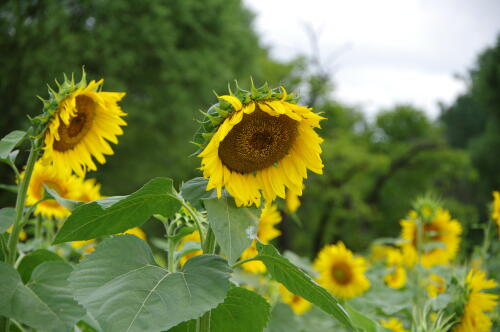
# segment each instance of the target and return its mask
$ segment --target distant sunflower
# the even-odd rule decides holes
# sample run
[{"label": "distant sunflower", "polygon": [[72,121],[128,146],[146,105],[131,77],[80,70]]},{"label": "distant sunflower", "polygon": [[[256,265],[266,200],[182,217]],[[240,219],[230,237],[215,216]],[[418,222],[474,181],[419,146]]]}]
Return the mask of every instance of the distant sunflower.
[{"label": "distant sunflower", "polygon": [[407,276],[406,271],[402,266],[403,262],[403,256],[400,250],[391,247],[387,254],[386,262],[390,273],[384,274],[384,280],[387,286],[391,288],[399,289],[405,286],[407,280]]},{"label": "distant sunflower", "polygon": [[[177,250],[182,250],[188,242],[195,242],[199,243],[200,241],[200,236],[198,231],[189,234],[183,237],[177,247]],[[180,258],[179,263],[182,267],[187,261],[187,260],[195,256],[197,256],[203,254],[202,250],[193,250]]]},{"label": "distant sunflower", "polygon": [[[422,237],[423,253],[421,259],[421,265],[427,268],[441,264],[445,264],[454,258],[459,248],[460,240],[460,235],[462,231],[460,223],[456,220],[452,219],[449,212],[444,209],[438,209],[433,219],[429,222],[423,223],[423,232]],[[417,220],[411,217],[400,222],[402,228],[401,237],[406,242],[402,245],[404,254],[416,257],[417,249]]]},{"label": "distant sunflower", "polygon": [[289,305],[292,310],[296,315],[300,315],[304,313],[310,309],[312,305],[312,303],[299,296],[292,293],[282,285],[280,285],[280,290],[281,300],[285,303]]},{"label": "distant sunflower", "polygon": [[463,313],[459,323],[453,330],[453,332],[489,332],[492,324],[491,318],[484,312],[490,312],[494,311],[498,301],[499,296],[494,294],[486,293],[482,292],[483,290],[497,287],[496,282],[492,279],[486,279],[486,275],[484,271],[472,269],[468,274],[466,280],[466,289],[468,294],[466,302],[464,306]]},{"label": "distant sunflower", "polygon": [[370,286],[370,282],[365,275],[367,267],[366,261],[361,257],[355,257],[351,251],[347,249],[341,241],[334,245],[327,245],[320,251],[314,263],[314,267],[319,273],[318,282],[324,287],[329,290],[332,294],[341,298],[348,299],[358,296],[367,290]]},{"label": "distant sunflower", "polygon": [[251,92],[239,89],[235,95],[226,95],[219,97],[220,103],[212,107],[206,114],[208,119],[195,137],[195,142],[201,146],[201,169],[205,178],[209,179],[206,190],[216,189],[220,198],[223,187],[234,197],[238,206],[260,205],[262,195],[267,202],[271,202],[277,197],[285,198],[285,193],[287,189],[299,197],[302,193],[303,181],[307,176],[308,169],[321,175],[323,166],[320,156],[322,151],[320,145],[323,141],[313,129],[320,127],[319,123],[323,118],[305,106],[297,105],[295,97],[287,94],[285,90],[270,89],[266,86],[258,89],[252,88]]},{"label": "distant sunflower", "polygon": [[443,278],[438,275],[433,273],[429,277],[427,288],[427,292],[430,298],[431,297],[436,297],[441,293],[445,292],[446,290],[446,282]]},{"label": "distant sunflower", "polygon": [[500,192],[498,191],[494,191],[493,194],[494,200],[492,206],[492,216],[491,214],[492,219],[496,222],[498,231],[498,235],[500,239]]},{"label": "distant sunflower", "polygon": [[[78,194],[78,186],[80,182],[76,176],[68,174],[64,175],[59,174],[50,166],[45,165],[38,161],[35,165],[27,192],[26,205],[30,206],[35,204],[45,196],[45,192],[44,185],[57,192],[59,196],[66,199],[75,200]],[[35,215],[41,215],[48,218],[54,218],[62,219],[67,217],[71,212],[61,205],[54,199],[48,199],[41,202],[36,206]],[[23,172],[20,176],[24,176]]]},{"label": "distant sunflower", "polygon": [[[267,244],[272,240],[282,234],[280,231],[273,227],[282,221],[281,215],[276,205],[270,205],[263,208],[259,219],[259,224],[257,233],[257,237],[262,243]],[[251,261],[242,265],[242,268],[246,271],[252,273],[262,273],[266,272],[266,266],[260,261]],[[249,248],[244,251],[241,256],[241,259],[246,259],[254,257],[258,254],[256,247],[256,241],[254,240]]]},{"label": "distant sunflower", "polygon": [[409,331],[405,329],[403,323],[399,320],[396,318],[389,318],[391,319],[385,320],[380,322],[382,326],[394,332],[407,332]]},{"label": "distant sunflower", "polygon": [[147,240],[147,237],[144,231],[139,227],[133,227],[122,233],[120,234],[128,234],[133,235],[145,241]]},{"label": "distant sunflower", "polygon": [[92,81],[87,85],[84,74],[82,80],[76,84],[65,79],[58,92],[51,90],[54,101],[44,101],[45,106],[51,115],[44,139],[44,151],[43,158],[44,162],[52,164],[58,172],[67,173],[72,170],[81,177],[89,170],[97,170],[93,158],[102,164],[106,162],[104,155],[112,155],[113,151],[108,142],[117,143],[117,136],[123,133],[121,126],[125,126],[126,122],[122,118],[125,114],[117,103],[124,97],[125,93],[111,92],[103,92],[99,90],[104,80]]},{"label": "distant sunflower", "polygon": [[96,243],[95,239],[90,239],[92,240],[77,241],[73,241],[71,242],[71,246],[72,248],[84,253],[88,254],[94,252]]}]

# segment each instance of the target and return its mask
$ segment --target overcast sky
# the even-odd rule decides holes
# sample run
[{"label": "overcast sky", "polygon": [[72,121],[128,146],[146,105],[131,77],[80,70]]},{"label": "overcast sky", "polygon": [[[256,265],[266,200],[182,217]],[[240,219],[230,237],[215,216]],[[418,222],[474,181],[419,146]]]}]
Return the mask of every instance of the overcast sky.
[{"label": "overcast sky", "polygon": [[462,74],[473,65],[477,54],[486,47],[494,44],[496,36],[500,31],[500,0],[245,0],[246,5],[256,14],[255,27],[266,46],[270,47],[272,55],[278,59],[287,60],[299,54],[311,54],[311,45],[304,27],[309,24],[317,33],[321,57],[324,67],[332,73],[336,86],[335,95],[339,100],[361,106],[370,116],[382,108],[399,103],[410,102],[424,109],[433,117],[438,115],[437,101],[449,103],[464,89],[464,83],[454,77],[454,73]]}]

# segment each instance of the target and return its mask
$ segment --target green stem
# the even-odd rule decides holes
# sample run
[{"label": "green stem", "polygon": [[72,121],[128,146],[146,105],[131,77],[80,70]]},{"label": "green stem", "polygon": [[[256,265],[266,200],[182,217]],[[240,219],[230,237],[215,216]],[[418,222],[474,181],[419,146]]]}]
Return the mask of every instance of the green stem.
[{"label": "green stem", "polygon": [[203,235],[204,235],[203,231],[202,222],[203,222],[199,215],[185,200],[181,198],[180,200],[183,206],[195,222],[197,228],[200,235],[200,244],[203,249],[204,247],[204,239]]},{"label": "green stem", "polygon": [[9,264],[14,265],[16,259],[18,238],[23,226],[24,215],[23,215],[27,191],[31,178],[36,160],[38,155],[40,142],[39,139],[31,140],[31,148],[26,167],[25,172],[20,184],[18,194],[16,200],[16,205],[15,209],[16,213],[16,217],[14,222],[12,231],[9,237],[8,244],[8,256],[6,262]]},{"label": "green stem", "polygon": [[231,268],[233,269],[239,266],[251,261],[258,260],[259,255],[258,257],[258,255],[250,258],[249,258],[241,260],[232,265]]},{"label": "green stem", "polygon": [[491,226],[493,222],[492,218],[489,218],[488,224],[487,225],[484,230],[484,237],[482,249],[481,251],[482,261],[481,263],[484,264],[487,258],[487,254],[489,249],[490,244],[490,240]]},{"label": "green stem", "polygon": [[175,223],[173,220],[170,225],[165,224],[165,225],[167,232],[168,251],[167,254],[167,265],[168,271],[172,273],[176,272],[175,251],[176,247],[176,243],[173,239],[172,236],[174,235]]},{"label": "green stem", "polygon": [[9,332],[10,328],[10,319],[5,317],[0,317],[0,324],[1,332]]},{"label": "green stem", "polygon": [[[202,249],[204,254],[212,254],[215,252],[216,244],[215,236],[210,226],[209,225],[207,232],[205,240],[203,246],[202,244]],[[197,332],[210,332],[211,311],[207,311],[202,317],[198,319],[197,326]]]}]

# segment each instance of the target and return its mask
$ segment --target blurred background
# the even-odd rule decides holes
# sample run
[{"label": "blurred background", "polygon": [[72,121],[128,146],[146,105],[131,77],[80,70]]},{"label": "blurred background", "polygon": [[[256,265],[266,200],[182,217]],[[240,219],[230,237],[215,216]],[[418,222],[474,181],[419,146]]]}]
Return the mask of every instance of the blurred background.
[{"label": "blurred background", "polygon": [[[323,159],[325,164],[324,176],[311,175],[307,181],[298,223],[289,218],[281,224],[280,246],[311,257],[325,244],[342,240],[353,250],[366,250],[373,238],[398,236],[399,220],[405,216],[413,199],[424,194],[435,194],[466,227],[465,251],[482,238],[477,225],[487,221],[491,192],[500,188],[500,1],[465,1],[397,0],[363,1],[171,0],[167,1],[45,0],[4,1],[0,5],[0,101],[1,105],[0,136],[28,126],[27,114],[35,116],[43,106],[36,96],[47,97],[46,84],[62,78],[62,72],[79,75],[83,64],[90,79],[105,78],[104,90],[128,92],[121,105],[128,114],[125,132],[107,163],[89,175],[101,181],[104,195],[121,195],[133,192],[153,176],[171,176],[177,184],[199,175],[199,158],[188,156],[196,150],[189,142],[197,127],[198,110],[207,108],[216,101],[213,91],[223,95],[235,78],[246,87],[251,76],[258,83],[281,84],[302,94],[302,102],[325,114],[321,135],[325,138]],[[0,183],[13,184],[13,178],[7,167],[0,166]],[[0,192],[0,206],[13,205],[15,197],[10,192]]]}]

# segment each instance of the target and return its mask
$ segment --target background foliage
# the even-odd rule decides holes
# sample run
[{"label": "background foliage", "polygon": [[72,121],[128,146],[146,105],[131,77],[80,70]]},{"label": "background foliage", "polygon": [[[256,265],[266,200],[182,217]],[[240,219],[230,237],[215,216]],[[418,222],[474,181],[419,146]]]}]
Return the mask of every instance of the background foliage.
[{"label": "background foliage", "polygon": [[[328,119],[323,125],[325,176],[310,176],[299,214],[300,224],[289,220],[281,224],[283,235],[280,239],[280,246],[312,257],[324,244],[343,240],[351,249],[364,250],[372,238],[397,235],[398,220],[403,217],[416,196],[429,192],[436,194],[461,222],[470,226],[485,218],[485,206],[491,199],[491,190],[500,188],[500,174],[497,170],[500,156],[500,37],[494,47],[484,51],[466,75],[467,91],[451,105],[442,105],[442,115],[437,119],[429,119],[424,111],[409,105],[398,105],[380,112],[376,118],[368,120],[361,109],[345,104],[333,97],[334,83],[313,59],[302,57],[285,64],[271,59],[252,27],[253,15],[237,0],[175,1],[27,0],[23,1],[5,1],[0,4],[0,99],[2,106],[1,137],[13,129],[26,127],[25,114],[36,115],[42,107],[34,95],[47,96],[44,83],[60,77],[62,72],[78,74],[83,64],[91,79],[105,78],[105,90],[128,92],[121,106],[128,114],[128,125],[114,154],[95,176],[103,183],[103,194],[113,195],[131,192],[154,176],[169,176],[179,183],[199,174],[197,157],[188,157],[195,149],[189,142],[195,130],[198,109],[205,109],[216,100],[212,90],[223,94],[228,83],[237,78],[244,86],[251,75],[257,83],[284,84],[289,90],[298,88],[306,103],[325,113]],[[2,206],[11,205],[15,195],[2,192],[0,199]],[[1,183],[13,184],[13,180],[5,168],[0,168]],[[467,237],[473,241],[480,241],[473,229]]]}]

